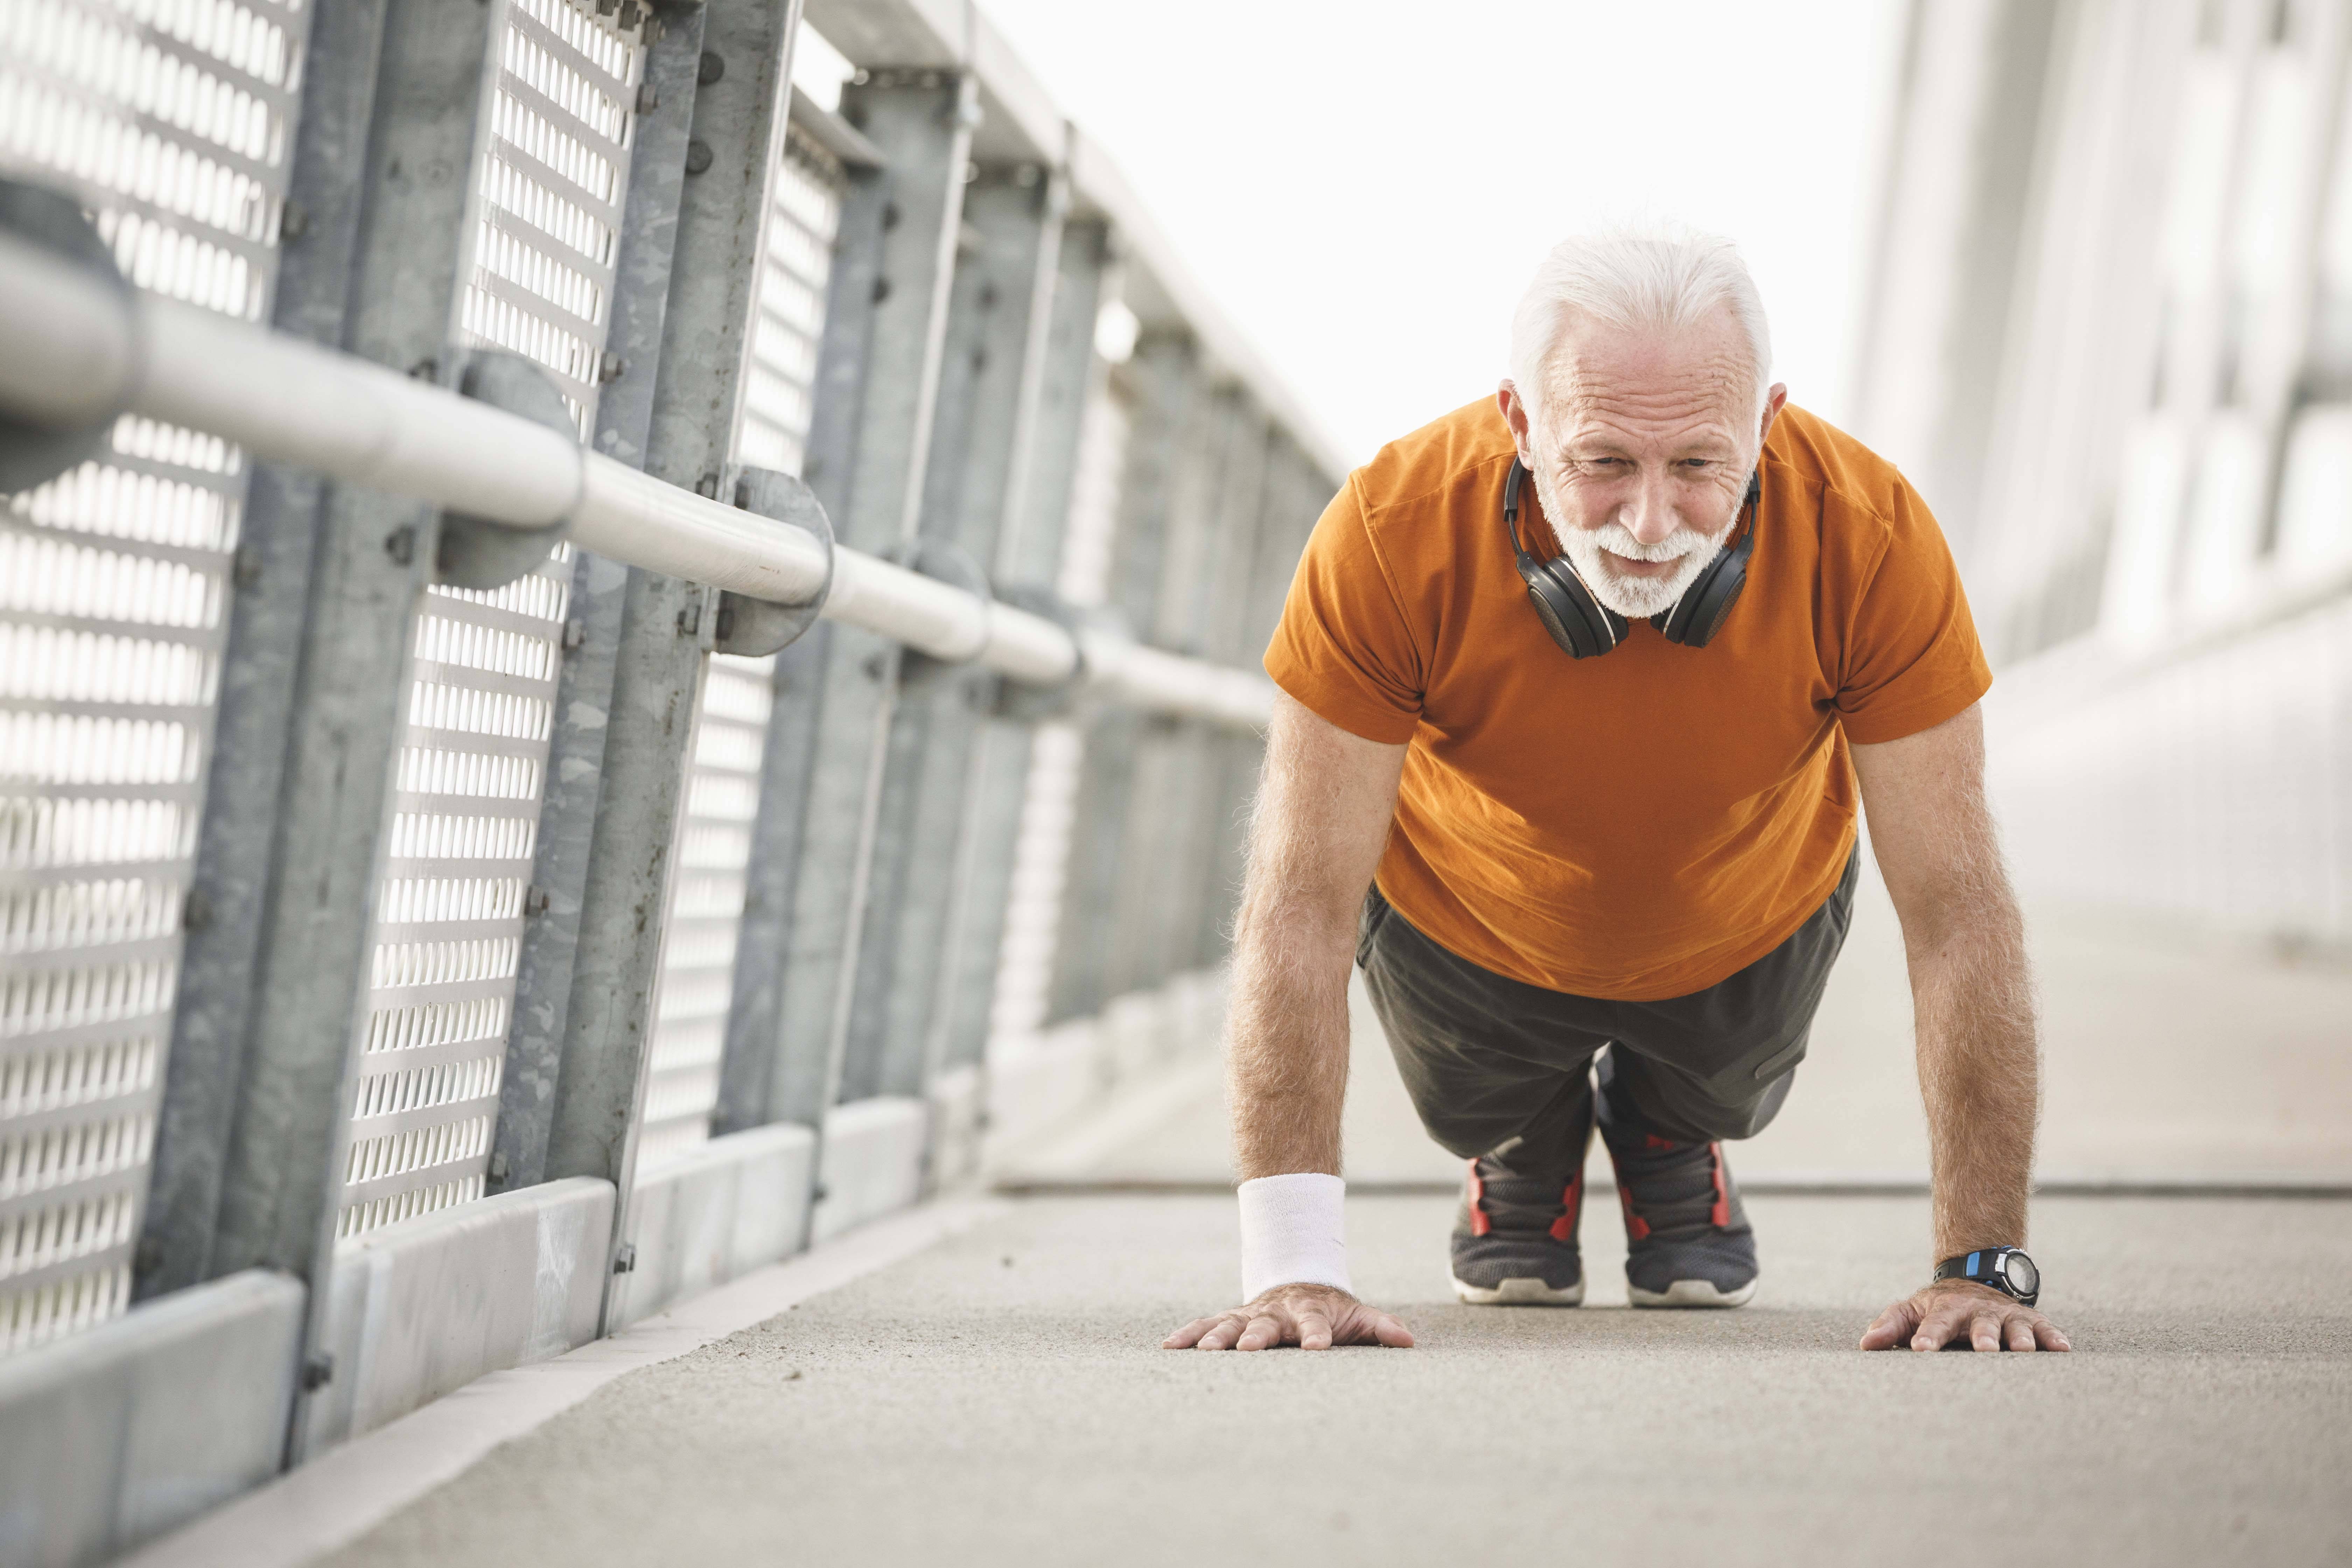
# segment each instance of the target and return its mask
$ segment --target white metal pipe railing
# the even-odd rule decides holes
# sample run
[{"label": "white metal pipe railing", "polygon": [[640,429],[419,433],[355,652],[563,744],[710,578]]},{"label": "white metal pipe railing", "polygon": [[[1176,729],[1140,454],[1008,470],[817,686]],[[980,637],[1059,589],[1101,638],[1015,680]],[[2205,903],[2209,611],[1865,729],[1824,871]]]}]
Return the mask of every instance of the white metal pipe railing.
[{"label": "white metal pipe railing", "polygon": [[[823,582],[824,551],[814,536],[679,489],[579,446],[562,433],[364,361],[159,297],[131,295],[44,249],[0,233],[0,409],[37,426],[71,429],[116,408],[221,437],[258,457],[525,529],[562,525],[580,547],[624,563],[775,603],[803,602]],[[855,550],[839,548],[824,616],[879,633],[936,658],[976,662],[1021,681],[1052,686],[1079,676],[1087,687],[1131,705],[1247,728],[1265,724],[1275,689],[1262,676],[1062,626]]]}]

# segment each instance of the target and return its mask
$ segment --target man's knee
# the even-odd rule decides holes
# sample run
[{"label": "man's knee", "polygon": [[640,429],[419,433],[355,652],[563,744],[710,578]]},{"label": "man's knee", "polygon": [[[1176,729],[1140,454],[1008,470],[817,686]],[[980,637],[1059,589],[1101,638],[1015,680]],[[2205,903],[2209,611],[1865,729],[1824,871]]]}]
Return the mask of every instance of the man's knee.
[{"label": "man's knee", "polygon": [[1775,1119],[1790,1091],[1796,1069],[1793,1062],[1751,1094],[1728,1099],[1705,1080],[1629,1066],[1605,1059],[1600,1074],[1601,1117],[1604,1129],[1654,1133],[1680,1142],[1740,1141],[1756,1136]]},{"label": "man's knee", "polygon": [[1754,1137],[1774,1120],[1786,1099],[1794,1077],[1793,1068],[1771,1084],[1764,1095],[1737,1106],[1719,1106],[1709,1119],[1715,1128],[1706,1134],[1709,1140],[1737,1141]]}]

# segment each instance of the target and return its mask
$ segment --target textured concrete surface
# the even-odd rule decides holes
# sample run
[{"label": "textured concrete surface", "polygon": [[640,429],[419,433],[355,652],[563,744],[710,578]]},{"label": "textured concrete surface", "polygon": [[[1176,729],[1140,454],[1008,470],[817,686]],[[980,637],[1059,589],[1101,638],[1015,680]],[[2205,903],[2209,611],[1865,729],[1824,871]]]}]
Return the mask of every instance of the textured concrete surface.
[{"label": "textured concrete surface", "polygon": [[[1454,1306],[1444,1269],[1449,1199],[1359,1195],[1349,1206],[1357,1283],[1422,1336],[1416,1350],[1220,1356],[1158,1350],[1166,1329],[1230,1300],[1237,1284],[1234,1205],[1224,1196],[1032,1198],[999,1219],[678,1360],[628,1374],[393,1517],[331,1561],[354,1564],[834,1563],[988,1564],[1588,1561],[1679,1564],[1864,1564],[1955,1552],[2021,1564],[2340,1564],[2352,1549],[2352,1199],[2043,1198],[2031,1242],[2050,1279],[2045,1306],[2078,1347],[2070,1356],[1866,1355],[1851,1348],[1867,1321],[1927,1272],[1927,1205],[1919,1197],[1756,1197],[1767,1274],[1757,1305],[1727,1315],[1625,1310],[1622,1230],[1605,1199],[1586,1215],[1592,1304],[1572,1312]],[[2045,1173],[2148,1181],[2352,1178],[2352,974],[2045,911],[2034,924],[2049,1021]],[[1873,887],[1784,1118],[1732,1159],[1751,1176],[1916,1177],[1926,1166],[1898,937]],[[1208,1058],[1174,1068],[1027,1156],[1023,1173],[1060,1181],[1223,1181],[1228,1171],[1217,1066]],[[1348,1149],[1359,1183],[1452,1182],[1456,1167],[1422,1135],[1370,1018],[1360,1012]]]},{"label": "textured concrete surface", "polygon": [[[2058,1180],[2352,1182],[2352,969],[2284,962],[2262,948],[2077,910],[2032,909],[2028,921],[2045,1024],[2045,1100],[2040,1173]],[[1807,1059],[1781,1116],[1758,1138],[1730,1150],[1735,1173],[1788,1179],[1925,1179],[1927,1148],[1913,1061],[1910,1003],[1898,926],[1876,877],[1864,878],[1853,928],[1817,1019]],[[1205,1060],[1169,1074],[1147,1102],[1113,1111],[1113,1119],[1023,1151],[1002,1173],[1012,1180],[1215,1182],[1230,1181],[1220,1070]],[[1453,1182],[1460,1168],[1423,1135],[1359,984],[1346,1142],[1348,1173],[1356,1182]]]},{"label": "textured concrete surface", "polygon": [[1443,1199],[1397,1197],[1351,1205],[1359,1283],[1422,1336],[1417,1350],[1213,1355],[1155,1349],[1164,1329],[1233,1290],[1233,1206],[1218,1198],[1047,1199],[682,1359],[631,1374],[386,1522],[331,1562],[353,1564],[916,1563],[1637,1562],[1664,1564],[1876,1563],[1956,1552],[2021,1564],[2339,1563],[2352,1558],[2352,1202],[2072,1199],[2043,1204],[2035,1239],[2073,1355],[1864,1354],[1848,1348],[1872,1311],[1921,1272],[1925,1204],[1905,1198],[1773,1198],[1754,1205],[1768,1268],[1758,1306],[1724,1315],[1625,1311],[1613,1215],[1587,1216],[1598,1304],[1576,1310],[1460,1309],[1445,1296]]}]

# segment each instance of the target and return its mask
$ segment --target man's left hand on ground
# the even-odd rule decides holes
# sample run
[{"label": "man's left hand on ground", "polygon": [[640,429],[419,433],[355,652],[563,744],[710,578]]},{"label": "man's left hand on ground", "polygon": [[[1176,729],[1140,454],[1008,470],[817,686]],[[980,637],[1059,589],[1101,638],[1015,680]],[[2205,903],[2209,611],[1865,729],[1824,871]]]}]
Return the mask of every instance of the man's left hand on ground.
[{"label": "man's left hand on ground", "polygon": [[1870,1352],[1907,1346],[1915,1351],[1937,1351],[1964,1343],[1979,1352],[2017,1351],[2066,1351],[2072,1348],[2063,1332],[2034,1309],[1988,1287],[1956,1279],[1939,1281],[1887,1308],[1862,1336],[1859,1348]]},{"label": "man's left hand on ground", "polygon": [[1255,1351],[1293,1344],[1307,1350],[1324,1350],[1339,1345],[1367,1344],[1405,1349],[1415,1342],[1410,1331],[1390,1314],[1363,1303],[1350,1293],[1330,1286],[1287,1283],[1265,1291],[1255,1300],[1223,1313],[1195,1320],[1165,1338],[1161,1348]]}]

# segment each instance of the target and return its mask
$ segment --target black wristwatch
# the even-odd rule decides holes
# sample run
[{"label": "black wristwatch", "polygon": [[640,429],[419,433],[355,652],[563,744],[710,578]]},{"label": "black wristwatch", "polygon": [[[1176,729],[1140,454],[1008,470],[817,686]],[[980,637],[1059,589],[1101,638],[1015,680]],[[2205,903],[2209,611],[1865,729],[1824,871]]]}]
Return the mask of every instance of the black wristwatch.
[{"label": "black wristwatch", "polygon": [[1994,1289],[2030,1307],[2037,1302],[2040,1279],[2037,1267],[2025,1253],[2012,1246],[1978,1250],[1945,1260],[1935,1269],[1934,1279],[1962,1279]]}]

